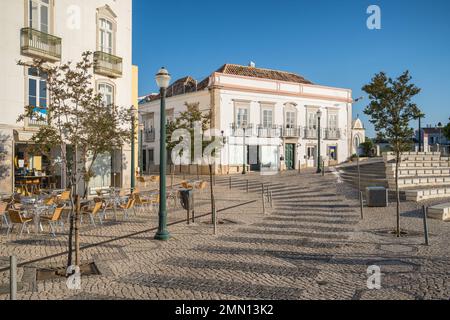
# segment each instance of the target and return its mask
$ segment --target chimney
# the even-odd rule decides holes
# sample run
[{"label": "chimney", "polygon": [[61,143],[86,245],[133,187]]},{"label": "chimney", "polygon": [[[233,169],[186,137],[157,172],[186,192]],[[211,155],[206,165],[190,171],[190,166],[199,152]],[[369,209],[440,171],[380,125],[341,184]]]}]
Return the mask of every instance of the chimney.
[{"label": "chimney", "polygon": [[250,61],[248,66],[252,68],[255,68],[256,66],[255,62],[251,61]]}]

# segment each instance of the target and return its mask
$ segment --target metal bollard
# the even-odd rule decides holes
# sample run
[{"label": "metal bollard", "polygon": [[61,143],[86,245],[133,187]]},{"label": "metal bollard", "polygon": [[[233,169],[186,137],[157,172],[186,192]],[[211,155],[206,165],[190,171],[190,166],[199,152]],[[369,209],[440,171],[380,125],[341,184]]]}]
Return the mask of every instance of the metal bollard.
[{"label": "metal bollard", "polygon": [[423,214],[424,231],[425,241],[425,245],[428,246],[429,246],[429,234],[428,230],[427,213],[427,209],[424,205],[422,208]]},{"label": "metal bollard", "polygon": [[15,256],[10,256],[10,300],[16,300],[17,290],[17,261]]},{"label": "metal bollard", "polygon": [[271,190],[270,195],[270,203],[272,209],[273,207],[273,194]]},{"label": "metal bollard", "polygon": [[361,220],[364,220],[364,209],[363,196],[363,192],[360,191],[359,193],[360,197],[360,204],[361,216]]},{"label": "metal bollard", "polygon": [[263,214],[265,214],[265,196],[263,191],[262,196],[262,202],[263,210]]},{"label": "metal bollard", "polygon": [[322,161],[322,175],[324,178],[325,174],[325,161]]}]

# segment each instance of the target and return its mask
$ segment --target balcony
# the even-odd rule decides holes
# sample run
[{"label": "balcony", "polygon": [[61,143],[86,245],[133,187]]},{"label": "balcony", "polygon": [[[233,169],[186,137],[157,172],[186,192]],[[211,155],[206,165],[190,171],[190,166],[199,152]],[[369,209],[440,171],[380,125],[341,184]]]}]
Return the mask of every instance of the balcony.
[{"label": "balcony", "polygon": [[281,127],[273,125],[274,126],[264,127],[263,125],[259,125],[257,128],[257,134],[259,138],[279,138],[281,135]]},{"label": "balcony", "polygon": [[328,140],[338,140],[341,138],[341,134],[340,129],[334,128],[332,129],[328,128],[326,129],[325,130],[325,136],[324,138]]},{"label": "balcony", "polygon": [[94,72],[97,74],[107,76],[107,77],[118,78],[122,76],[123,65],[122,58],[104,52],[98,51],[94,53]]},{"label": "balcony", "polygon": [[301,131],[301,127],[297,126],[286,126],[284,127],[283,128],[283,137],[287,138],[291,137],[296,138],[300,138],[302,135]]},{"label": "balcony", "polygon": [[48,34],[42,32],[31,28],[23,28],[21,31],[21,54],[34,58],[41,59],[51,62],[56,62],[61,60],[61,45],[62,41],[61,38]]},{"label": "balcony", "polygon": [[318,137],[318,130],[315,128],[305,128],[305,133],[304,135],[305,139],[317,139]]},{"label": "balcony", "polygon": [[245,135],[246,137],[250,137],[253,136],[253,124],[248,124],[246,128],[245,129],[239,125],[238,125],[235,123],[234,123],[230,125],[231,129],[231,136],[238,137],[242,137],[244,136],[244,132],[245,130]]},{"label": "balcony", "polygon": [[155,141],[155,136],[156,138],[155,131],[156,130],[144,130],[144,141],[148,143],[156,142]]}]

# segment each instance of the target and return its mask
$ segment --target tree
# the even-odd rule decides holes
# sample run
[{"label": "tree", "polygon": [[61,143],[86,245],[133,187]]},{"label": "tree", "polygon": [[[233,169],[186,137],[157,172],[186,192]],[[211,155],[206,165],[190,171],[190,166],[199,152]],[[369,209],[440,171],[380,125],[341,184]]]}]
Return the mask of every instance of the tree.
[{"label": "tree", "polygon": [[[25,113],[19,116],[18,121],[22,121],[26,118],[33,118],[46,123],[33,135],[32,140],[41,151],[47,154],[52,148],[59,147],[60,155],[60,166],[65,170],[68,181],[68,186],[71,190],[71,203],[69,241],[68,267],[72,266],[73,244],[73,236],[75,232],[75,264],[79,266],[79,200],[81,196],[86,197],[89,183],[94,174],[93,168],[99,156],[119,149],[126,143],[131,141],[131,127],[131,110],[112,105],[107,105],[100,94],[96,93],[93,84],[93,70],[94,64],[92,52],[84,52],[80,61],[74,64],[70,62],[56,66],[48,66],[41,60],[35,60],[30,64],[19,61],[19,65],[32,67],[47,78],[47,89],[50,99],[47,107],[44,111],[33,106],[27,106]],[[67,153],[68,148],[72,150],[74,154]],[[77,188],[81,182],[84,189]]]},{"label": "tree", "polygon": [[400,209],[399,174],[399,167],[401,159],[401,154],[409,149],[414,130],[409,125],[410,121],[414,119],[420,111],[418,107],[412,100],[413,97],[420,93],[421,89],[410,83],[411,79],[409,71],[405,71],[402,75],[395,79],[390,78],[383,72],[376,74],[370,84],[365,85],[362,89],[369,95],[370,104],[366,107],[364,111],[366,115],[370,116],[370,121],[375,127],[376,131],[381,132],[391,145],[395,155],[396,203],[397,201],[397,222],[396,233],[399,238],[401,236],[400,223]]},{"label": "tree", "polygon": [[[443,128],[443,134],[447,140],[450,140],[450,122]],[[448,119],[450,120],[450,118]]]},{"label": "tree", "polygon": [[372,152],[373,147],[374,145],[371,139],[367,138],[366,139],[364,143],[361,143],[360,147],[362,148],[363,153],[366,157],[370,157]]},{"label": "tree", "polygon": [[[190,139],[191,153],[190,161],[194,160],[194,151],[195,125],[200,124],[201,129],[202,133],[210,128],[211,118],[211,112],[203,113],[200,109],[200,102],[191,103],[185,102],[186,111],[180,113],[178,117],[172,122],[169,122],[166,127],[167,136],[166,145],[167,143],[167,148],[170,153],[180,141],[172,141],[172,136],[176,129],[184,129],[188,131],[190,135]],[[202,153],[208,142],[202,141]],[[178,154],[178,156],[182,156],[182,154]]]}]

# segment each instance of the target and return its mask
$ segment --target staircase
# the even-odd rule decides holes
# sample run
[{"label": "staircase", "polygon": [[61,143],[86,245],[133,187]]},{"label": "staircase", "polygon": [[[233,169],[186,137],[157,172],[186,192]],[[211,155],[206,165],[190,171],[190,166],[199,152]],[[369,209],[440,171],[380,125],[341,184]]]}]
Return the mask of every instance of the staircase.
[{"label": "staircase", "polygon": [[[405,196],[407,200],[416,201],[416,202],[429,199],[438,198],[450,197],[450,157],[441,157],[440,153],[411,152],[402,154],[401,161],[399,168],[399,188]],[[395,189],[395,170],[396,168],[395,157],[393,153],[387,153],[383,155],[386,166],[386,174],[388,185],[390,189]]]},{"label": "staircase", "polygon": [[[374,159],[367,162],[360,162],[361,183],[361,187],[360,191],[364,191],[368,187],[379,186],[388,188],[388,184],[385,165],[382,158],[378,159]],[[343,182],[347,183],[357,189],[359,184],[358,181],[358,169],[357,165],[352,163],[351,165],[347,165],[338,167],[337,169],[340,177]]]}]

